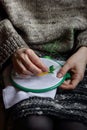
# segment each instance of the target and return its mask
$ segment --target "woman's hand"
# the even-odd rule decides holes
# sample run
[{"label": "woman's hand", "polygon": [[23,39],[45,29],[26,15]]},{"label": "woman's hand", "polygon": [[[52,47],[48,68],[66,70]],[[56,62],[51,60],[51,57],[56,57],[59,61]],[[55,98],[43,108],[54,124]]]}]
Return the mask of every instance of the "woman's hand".
[{"label": "woman's hand", "polygon": [[35,54],[33,50],[28,48],[24,48],[20,49],[14,54],[12,58],[13,66],[16,72],[21,75],[30,75],[35,74],[35,75],[44,71],[48,71],[48,69],[42,62],[39,57]]},{"label": "woman's hand", "polygon": [[87,48],[85,47],[81,47],[80,49],[67,60],[65,64],[58,73],[58,77],[62,77],[63,76],[69,71],[71,72],[71,76],[72,75],[70,80],[66,80],[60,87],[63,89],[74,89],[82,79],[83,79],[86,66],[87,62]]}]

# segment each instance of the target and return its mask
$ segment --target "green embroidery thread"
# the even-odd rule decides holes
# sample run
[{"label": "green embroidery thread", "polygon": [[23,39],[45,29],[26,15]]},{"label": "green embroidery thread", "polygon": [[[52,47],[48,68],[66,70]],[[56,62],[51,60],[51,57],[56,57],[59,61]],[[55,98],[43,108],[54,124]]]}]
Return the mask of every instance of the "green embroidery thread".
[{"label": "green embroidery thread", "polygon": [[54,66],[55,65],[53,65],[49,67],[49,73],[53,73],[55,69]]}]

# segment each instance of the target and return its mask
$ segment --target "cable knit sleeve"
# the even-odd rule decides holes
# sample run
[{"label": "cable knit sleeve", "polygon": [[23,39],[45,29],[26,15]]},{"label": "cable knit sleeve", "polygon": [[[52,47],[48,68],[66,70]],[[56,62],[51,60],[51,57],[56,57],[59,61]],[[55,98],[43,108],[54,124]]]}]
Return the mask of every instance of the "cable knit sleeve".
[{"label": "cable knit sleeve", "polygon": [[86,30],[82,32],[78,35],[76,43],[77,43],[76,49],[77,49],[82,46],[86,46],[87,48],[87,30]]},{"label": "cable knit sleeve", "polygon": [[15,30],[11,23],[8,19],[4,19],[6,20],[2,20],[0,23],[0,69],[2,66],[14,52],[18,49],[24,47],[29,47],[27,45],[21,37]]}]

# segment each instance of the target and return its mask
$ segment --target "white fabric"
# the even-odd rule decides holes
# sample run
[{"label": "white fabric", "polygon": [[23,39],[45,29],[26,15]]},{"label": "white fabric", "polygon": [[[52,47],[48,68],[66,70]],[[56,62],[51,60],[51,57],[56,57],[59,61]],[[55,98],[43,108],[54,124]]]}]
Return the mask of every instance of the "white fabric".
[{"label": "white fabric", "polygon": [[25,92],[18,89],[17,89],[13,86],[12,85],[10,82],[9,78],[9,74],[11,66],[10,66],[8,67],[7,67],[3,73],[4,82],[5,84],[5,88],[3,90],[3,98],[4,104],[6,109],[9,108],[20,101],[28,98],[32,96],[49,97],[54,99],[56,93],[56,89],[53,90],[48,92],[43,93],[39,93]]}]

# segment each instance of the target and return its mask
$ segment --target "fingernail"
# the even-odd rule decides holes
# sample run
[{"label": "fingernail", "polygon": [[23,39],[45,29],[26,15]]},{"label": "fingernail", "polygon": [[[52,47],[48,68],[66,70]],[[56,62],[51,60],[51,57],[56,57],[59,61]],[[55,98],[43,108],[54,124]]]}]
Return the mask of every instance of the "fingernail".
[{"label": "fingernail", "polygon": [[45,67],[43,71],[47,72],[48,70],[49,72],[49,68],[47,67]]},{"label": "fingernail", "polygon": [[58,73],[58,76],[60,79],[63,75],[60,73]]}]

